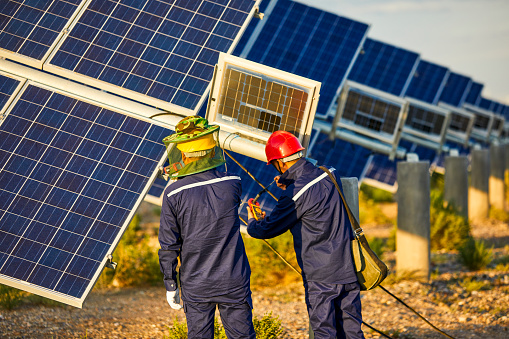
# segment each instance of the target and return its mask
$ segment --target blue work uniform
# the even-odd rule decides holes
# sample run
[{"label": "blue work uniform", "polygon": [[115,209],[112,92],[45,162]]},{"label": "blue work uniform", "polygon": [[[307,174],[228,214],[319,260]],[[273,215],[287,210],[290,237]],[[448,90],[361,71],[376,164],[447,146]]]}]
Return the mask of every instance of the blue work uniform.
[{"label": "blue work uniform", "polygon": [[213,338],[214,313],[217,305],[228,338],[254,338],[255,334],[252,322],[252,306],[250,286],[250,268],[240,232],[240,225],[238,210],[241,199],[241,180],[239,176],[220,172],[213,169],[204,172],[186,176],[169,185],[165,190],[162,205],[159,235],[160,246],[159,255],[160,265],[167,291],[174,291],[177,287],[177,267],[179,254],[181,261],[179,275],[187,322],[189,338]]},{"label": "blue work uniform", "polygon": [[[252,237],[264,239],[276,237],[289,230],[293,236],[295,250],[298,263],[301,268],[306,295],[305,296],[312,329],[316,338],[363,338],[360,295],[360,287],[357,280],[351,249],[353,234],[352,228],[340,196],[334,184],[325,172],[302,157],[281,176],[278,182],[287,186],[273,211],[264,219],[258,221],[250,218],[247,230]],[[341,187],[341,182],[331,167],[332,172]]]}]

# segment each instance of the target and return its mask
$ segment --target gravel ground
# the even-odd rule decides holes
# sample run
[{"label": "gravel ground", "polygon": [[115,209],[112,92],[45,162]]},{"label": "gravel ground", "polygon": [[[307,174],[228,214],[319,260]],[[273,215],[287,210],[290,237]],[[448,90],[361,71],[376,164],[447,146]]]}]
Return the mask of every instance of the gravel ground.
[{"label": "gravel ground", "polygon": [[[0,309],[0,338],[163,338],[176,317],[184,322],[184,312],[172,310],[166,303],[164,287],[112,290],[94,290],[87,299],[83,309],[57,304],[45,304],[25,303],[10,311]],[[454,338],[483,338],[504,339],[509,338],[509,271],[490,269],[474,273],[466,271],[456,262],[454,253],[442,252],[432,254],[432,280],[428,283],[408,281],[385,284],[386,288],[419,312],[436,326]],[[362,293],[363,318],[365,322],[395,338],[445,338],[382,290],[377,289]],[[308,338],[308,320],[305,308],[303,288],[299,285],[281,287],[253,291],[254,315],[261,317],[268,312],[279,317],[286,332],[284,338]],[[495,255],[509,255],[509,227],[505,223],[490,221],[481,225],[472,225],[472,235],[495,245]],[[480,290],[468,292],[468,279],[483,286]],[[380,338],[378,334],[365,327],[364,331],[367,338]],[[391,266],[394,262],[394,253],[387,253],[383,259]]]}]

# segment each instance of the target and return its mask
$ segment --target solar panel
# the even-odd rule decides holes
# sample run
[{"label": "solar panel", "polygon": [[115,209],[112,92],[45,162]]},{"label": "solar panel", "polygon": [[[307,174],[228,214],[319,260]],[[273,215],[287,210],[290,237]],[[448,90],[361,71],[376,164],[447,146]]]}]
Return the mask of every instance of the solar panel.
[{"label": "solar panel", "polygon": [[368,25],[305,5],[297,2],[287,0],[271,1],[266,0],[262,3],[261,8],[265,15],[262,21],[254,21],[250,24],[257,27],[247,29],[253,32],[251,36],[241,40],[233,54],[253,61],[317,81],[322,83],[317,113],[323,115],[327,113],[331,105],[335,105],[334,99],[345,78],[358,52],[368,30]]},{"label": "solar panel", "polygon": [[447,68],[424,60],[420,60],[419,63],[407,90],[404,95],[410,97],[432,104],[437,104],[448,77],[449,72]]},{"label": "solar panel", "polygon": [[85,0],[78,0],[20,1],[3,0],[0,6],[0,56],[18,61],[34,67],[41,67],[44,60],[48,57],[51,50],[64,34],[65,30],[69,27],[71,19],[75,18]]},{"label": "solar panel", "polygon": [[472,85],[472,80],[468,77],[454,72],[450,72],[446,83],[439,100],[454,106],[461,107],[465,101]]},{"label": "solar panel", "polygon": [[221,53],[216,70],[210,96],[207,117],[210,123],[217,123],[225,130],[254,138],[264,143],[275,130],[284,130],[293,133],[306,148],[310,136],[320,90],[320,83],[237,57]]},{"label": "solar panel", "polygon": [[214,64],[218,61],[219,52],[231,52],[254,11],[257,0],[240,0],[225,2],[175,0],[171,2],[151,0],[134,1],[126,0],[114,1],[92,0],[75,23],[44,66],[45,70],[151,105],[186,115],[195,114],[201,105],[213,75]]},{"label": "solar panel", "polygon": [[28,80],[13,102],[0,126],[0,283],[18,288],[78,307],[82,305],[148,188],[154,178],[165,151],[161,139],[172,132],[167,129],[132,116],[126,113],[99,106],[92,101]]},{"label": "solar panel", "polygon": [[359,83],[399,96],[406,90],[412,75],[414,73],[419,61],[419,54],[375,40],[367,38],[364,43],[360,54],[358,55],[352,68],[348,75],[348,79],[353,81]]},{"label": "solar panel", "polygon": [[493,139],[498,139],[502,136],[502,132],[504,127],[505,119],[502,115],[495,114],[493,118],[493,123],[492,128],[490,134],[490,138]]},{"label": "solar panel", "polygon": [[484,142],[488,142],[490,137],[491,130],[494,118],[494,113],[490,112],[479,107],[468,104],[464,104],[463,107],[466,111],[475,114],[475,119],[473,129],[472,127],[471,137],[479,141]]},{"label": "solar panel", "polygon": [[401,127],[404,123],[405,118],[408,107],[407,102],[400,97],[349,81],[343,86],[337,113],[332,124],[345,129],[350,130],[355,132],[391,145],[397,145],[400,135]]},{"label": "solar panel", "polygon": [[446,133],[450,120],[450,111],[443,108],[420,101],[409,98],[406,99],[409,101],[408,114],[403,129],[402,138],[432,149],[440,151],[445,139]]},{"label": "solar panel", "polygon": [[446,139],[454,143],[467,147],[470,135],[475,119],[475,115],[461,108],[452,106],[444,103],[440,102],[438,106],[450,111],[451,117],[449,126],[446,133]]},{"label": "solar panel", "polygon": [[479,100],[480,100],[482,90],[483,90],[484,85],[480,83],[476,82],[472,82],[472,84],[470,88],[466,97],[465,102],[466,103],[473,105],[477,105]]}]

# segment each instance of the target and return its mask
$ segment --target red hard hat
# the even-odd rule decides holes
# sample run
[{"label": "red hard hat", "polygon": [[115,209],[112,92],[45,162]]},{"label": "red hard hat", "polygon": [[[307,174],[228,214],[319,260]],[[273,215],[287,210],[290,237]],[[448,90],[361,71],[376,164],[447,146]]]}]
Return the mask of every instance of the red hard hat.
[{"label": "red hard hat", "polygon": [[304,150],[304,148],[296,137],[292,134],[288,132],[284,131],[276,131],[271,134],[268,140],[265,147],[265,152],[267,160],[268,165],[272,160],[285,158],[299,151]]}]

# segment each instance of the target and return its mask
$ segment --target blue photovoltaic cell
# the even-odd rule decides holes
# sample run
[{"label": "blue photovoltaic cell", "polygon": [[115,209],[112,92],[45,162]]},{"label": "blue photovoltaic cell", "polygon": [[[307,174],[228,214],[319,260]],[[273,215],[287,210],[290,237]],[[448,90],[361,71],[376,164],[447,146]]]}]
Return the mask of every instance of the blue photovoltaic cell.
[{"label": "blue photovoltaic cell", "polygon": [[19,80],[8,77],[1,74],[0,75],[0,111],[2,110],[9,99],[16,89],[20,82]]},{"label": "blue photovoltaic cell", "polygon": [[477,106],[484,109],[489,111],[493,111],[492,108],[494,106],[494,102],[492,100],[484,98],[485,97],[480,97],[480,99]]},{"label": "blue photovoltaic cell", "polygon": [[[263,18],[263,22],[259,20],[253,20],[249,26],[264,25],[258,37],[246,55],[246,59],[253,61],[317,81],[321,82],[320,97],[317,109],[318,113],[325,114],[336,95],[337,90],[342,83],[350,66],[367,31],[368,25],[313,8],[300,3],[287,0],[279,0],[270,14]],[[234,55],[240,55],[246,45],[247,38],[241,40],[234,51]],[[262,9],[266,4],[267,0],[262,3]],[[248,31],[251,32],[253,28],[248,26]]]},{"label": "blue photovoltaic cell", "polygon": [[[399,159],[392,161],[386,155],[375,154],[368,167],[366,173],[365,178],[371,179],[389,186],[394,186],[397,180],[397,162],[403,161]],[[436,162],[436,151],[405,140],[400,140],[399,146],[405,148],[407,153],[416,153],[419,157],[419,161],[429,161],[430,165]]]},{"label": "blue photovoltaic cell", "polygon": [[60,94],[30,84],[11,110],[0,127],[0,240],[0,277],[5,276],[33,284],[48,290],[61,293],[69,297],[84,298],[84,293],[102,262],[138,200],[165,151],[162,138],[172,133],[167,129]]},{"label": "blue photovoltaic cell", "polygon": [[68,70],[189,109],[194,110],[211,80],[220,52],[228,52],[255,3],[255,0],[240,0],[217,3],[203,0],[199,1],[177,0],[170,3],[156,0],[132,1],[125,0],[115,1],[93,0],[51,61],[51,64]]},{"label": "blue photovoltaic cell", "polygon": [[397,96],[401,95],[413,71],[419,55],[413,52],[374,40],[368,38],[364,41],[362,52],[358,55],[352,68],[348,75],[348,79],[392,94]]},{"label": "blue photovoltaic cell", "polygon": [[5,0],[0,3],[0,48],[32,58],[40,61],[47,52],[78,7],[82,0],[53,0],[37,1],[23,0],[15,1]]},{"label": "blue photovoltaic cell", "polygon": [[156,178],[154,182],[148,192],[147,195],[154,196],[152,197],[158,198],[162,195],[167,184],[167,181],[161,178]]},{"label": "blue photovoltaic cell", "polygon": [[[350,143],[340,139],[336,139],[335,141],[330,141],[327,134],[319,133],[309,152],[309,156],[314,159],[317,160],[319,165],[325,165],[334,167],[338,172],[341,177],[356,177],[360,180],[367,163],[371,150],[365,148],[361,146]],[[312,138],[317,132],[313,130]]]},{"label": "blue photovoltaic cell", "polygon": [[446,76],[448,73],[448,69],[444,67],[422,60],[421,59],[405,94],[407,96],[432,104],[436,104],[439,98],[444,85],[445,85]]},{"label": "blue photovoltaic cell", "polygon": [[476,82],[473,82],[466,97],[466,98],[465,102],[473,105],[477,105],[478,101],[480,98],[484,85]]},{"label": "blue photovoltaic cell", "polygon": [[468,77],[455,73],[451,72],[448,77],[444,88],[442,92],[440,97],[440,101],[444,102],[457,107],[461,107],[465,101],[466,96],[469,92],[470,85],[472,84],[472,80]]}]

